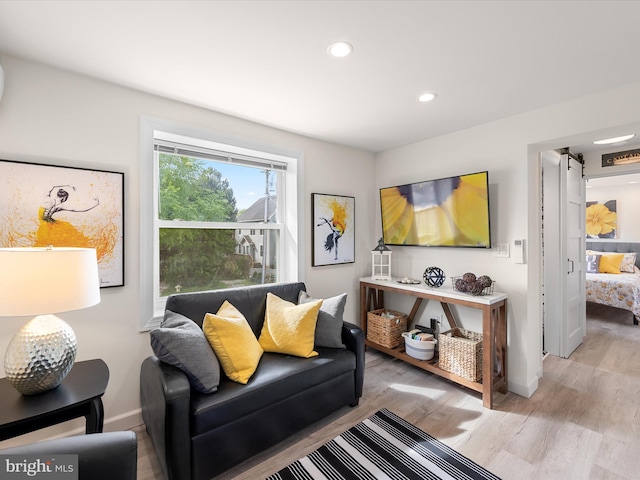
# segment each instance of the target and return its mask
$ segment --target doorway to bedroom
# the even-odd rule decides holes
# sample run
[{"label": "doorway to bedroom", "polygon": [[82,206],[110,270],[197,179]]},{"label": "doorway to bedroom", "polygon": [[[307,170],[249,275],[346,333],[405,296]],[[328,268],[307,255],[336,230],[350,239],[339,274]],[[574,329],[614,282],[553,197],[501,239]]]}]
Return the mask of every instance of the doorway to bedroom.
[{"label": "doorway to bedroom", "polygon": [[586,301],[590,304],[610,306],[609,316],[632,316],[628,325],[637,324],[640,317],[640,230],[638,219],[640,212],[640,173],[628,173],[612,176],[588,178],[586,182],[586,206],[587,228],[586,255],[588,267],[586,271]]},{"label": "doorway to bedroom", "polygon": [[[607,168],[602,166],[602,155],[623,150],[640,148],[640,143],[599,147],[584,143],[570,148],[571,153],[584,151],[584,201],[581,211],[582,220],[586,220],[587,206],[595,205],[594,209],[610,212],[610,215],[595,215],[585,222],[585,239],[592,249],[596,249],[591,242],[599,242],[598,250],[614,251],[625,243],[635,243],[640,250],[640,224],[637,220],[640,212],[640,163]],[[563,253],[551,246],[564,244],[566,232],[548,226],[561,224],[560,214],[561,194],[555,187],[560,185],[559,174],[553,161],[541,155],[541,170],[543,191],[542,230],[542,263],[543,277],[542,334],[543,356],[546,352],[567,358],[573,349],[562,350],[562,336],[578,317],[566,314],[566,304],[570,298],[561,287],[564,274],[572,271],[573,262]],[[628,317],[628,312],[635,308],[640,314],[640,293],[636,301],[630,295],[624,300],[628,305],[625,310],[610,309],[607,314]],[[583,328],[584,336],[592,334],[592,329],[586,329],[586,303],[588,299],[586,293],[582,299],[582,309],[585,313]],[[586,260],[586,243],[582,243],[581,260]],[[585,268],[579,274],[583,279],[586,275],[586,261]],[[585,280],[581,292],[589,291]],[[563,273],[565,260],[569,262]]]}]

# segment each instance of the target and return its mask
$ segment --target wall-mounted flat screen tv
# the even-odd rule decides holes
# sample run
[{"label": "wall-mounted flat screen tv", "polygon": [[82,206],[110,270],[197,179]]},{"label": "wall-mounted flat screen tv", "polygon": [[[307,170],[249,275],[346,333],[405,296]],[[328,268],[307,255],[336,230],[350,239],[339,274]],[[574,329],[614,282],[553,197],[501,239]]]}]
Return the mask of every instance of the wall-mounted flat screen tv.
[{"label": "wall-mounted flat screen tv", "polygon": [[383,239],[385,244],[393,245],[460,247],[491,248],[489,213],[488,171],[379,189],[382,218]]}]

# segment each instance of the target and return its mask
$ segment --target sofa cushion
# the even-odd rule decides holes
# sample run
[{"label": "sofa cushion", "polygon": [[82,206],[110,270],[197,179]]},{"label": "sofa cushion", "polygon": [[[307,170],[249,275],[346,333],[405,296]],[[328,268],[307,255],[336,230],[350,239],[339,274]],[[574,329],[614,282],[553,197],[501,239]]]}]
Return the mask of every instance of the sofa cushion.
[{"label": "sofa cushion", "polygon": [[230,303],[225,301],[216,314],[207,313],[203,322],[203,329],[206,337],[218,358],[227,377],[235,382],[246,384],[255,371],[262,355],[263,351],[245,317]]},{"label": "sofa cushion", "polygon": [[353,375],[356,367],[356,358],[354,353],[348,350],[324,348],[318,348],[319,355],[308,359],[274,353],[264,353],[256,372],[245,386],[222,378],[218,390],[214,395],[205,395],[194,392],[191,403],[192,436],[206,433],[215,428],[230,425],[236,420],[296,395],[303,391],[342,375]]},{"label": "sofa cushion", "polygon": [[[347,294],[343,294],[326,299],[324,299],[320,308],[317,321],[314,342],[316,347],[346,348],[342,341],[342,330],[344,309],[346,304]],[[311,302],[316,300],[308,295],[306,291],[301,291],[297,302],[301,304]]]},{"label": "sofa cushion", "polygon": [[260,334],[259,342],[264,351],[287,354],[308,358],[318,354],[314,350],[314,337],[318,314],[322,300],[299,305],[284,300],[268,292],[264,325]]},{"label": "sofa cushion", "polygon": [[220,378],[220,365],[201,328],[191,320],[179,314],[167,310],[162,323],[160,327],[152,330],[150,334],[150,341],[153,352],[160,360],[181,369],[185,373],[194,389],[203,393],[211,393],[217,390]]},{"label": "sofa cushion", "polygon": [[265,316],[266,298],[267,293],[270,292],[285,300],[295,303],[297,302],[299,292],[306,289],[304,282],[271,284],[238,287],[210,291],[170,295],[167,300],[166,308],[190,318],[196,323],[201,326],[206,313],[216,312],[225,301],[229,301],[233,305],[243,314],[258,339],[260,335]]}]

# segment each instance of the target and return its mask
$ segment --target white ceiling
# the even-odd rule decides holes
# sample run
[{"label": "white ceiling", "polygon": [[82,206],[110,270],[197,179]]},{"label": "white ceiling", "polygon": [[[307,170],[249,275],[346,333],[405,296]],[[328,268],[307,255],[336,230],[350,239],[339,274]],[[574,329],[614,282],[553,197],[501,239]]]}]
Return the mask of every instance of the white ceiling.
[{"label": "white ceiling", "polygon": [[[266,1],[24,1],[0,0],[0,52],[66,69],[323,140],[378,152],[584,95],[640,81],[640,62],[636,61],[640,38],[640,1]],[[356,48],[351,56],[340,60],[327,56],[327,45],[337,40],[347,40]],[[426,91],[436,91],[438,99],[425,105],[416,101],[418,95]]]}]

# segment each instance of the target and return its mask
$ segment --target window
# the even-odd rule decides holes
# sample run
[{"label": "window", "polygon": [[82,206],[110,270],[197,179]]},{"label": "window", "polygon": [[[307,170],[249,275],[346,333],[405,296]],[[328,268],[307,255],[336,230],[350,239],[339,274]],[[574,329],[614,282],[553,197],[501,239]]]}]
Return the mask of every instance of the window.
[{"label": "window", "polygon": [[300,155],[283,154],[272,147],[258,149],[242,141],[222,139],[216,134],[199,131],[157,120],[143,119],[141,129],[143,146],[141,176],[141,264],[142,329],[147,329],[159,324],[167,296],[173,293],[199,291],[245,285],[298,280],[301,276],[299,270],[298,211]]}]

